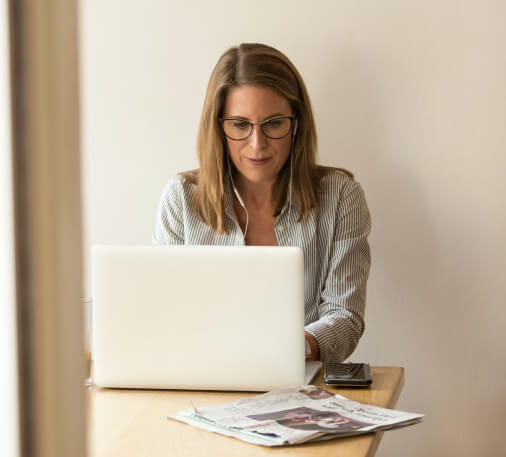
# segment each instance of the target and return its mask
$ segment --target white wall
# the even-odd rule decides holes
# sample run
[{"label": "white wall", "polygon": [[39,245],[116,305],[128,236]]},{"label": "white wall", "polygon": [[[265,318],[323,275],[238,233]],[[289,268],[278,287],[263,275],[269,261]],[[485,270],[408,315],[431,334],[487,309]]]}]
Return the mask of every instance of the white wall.
[{"label": "white wall", "polygon": [[406,367],[406,385],[397,407],[427,414],[424,424],[385,435],[378,456],[450,456],[505,455],[503,428],[506,423],[505,365],[506,283],[506,179],[506,3],[502,1],[429,1],[382,0],[305,2],[283,0],[190,2],[87,0],[82,2],[83,134],[85,185],[86,253],[93,242],[150,243],[160,190],[167,179],[178,171],[196,167],[195,140],[204,93],[211,70],[220,54],[230,46],[245,41],[262,41],[283,50],[301,71],[312,98],[319,132],[320,162],[351,168],[365,189],[373,218],[371,241],[373,260],[368,296],[366,332],[353,358],[377,365],[398,365]]},{"label": "white wall", "polygon": [[14,226],[12,168],[10,97],[8,4],[6,0],[0,0],[0,406],[0,455],[7,457],[17,457],[20,451],[19,440],[19,431],[17,358],[15,280],[14,243]]}]

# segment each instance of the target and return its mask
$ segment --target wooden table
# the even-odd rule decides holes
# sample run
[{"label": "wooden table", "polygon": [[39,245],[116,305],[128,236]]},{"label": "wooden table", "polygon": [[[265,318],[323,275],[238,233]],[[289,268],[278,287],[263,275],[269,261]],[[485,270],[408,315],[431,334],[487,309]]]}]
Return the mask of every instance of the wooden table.
[{"label": "wooden table", "polygon": [[[383,433],[377,433],[291,447],[271,448],[246,443],[233,438],[223,436],[166,418],[168,414],[172,414],[191,407],[190,400],[198,407],[208,406],[226,403],[257,394],[240,392],[182,391],[164,391],[101,389],[93,387],[88,389],[89,457],[173,457],[186,456],[190,457],[209,456],[301,456],[322,457],[326,456],[353,457],[374,456]],[[322,374],[318,374],[315,384],[360,402],[391,408],[395,406],[404,384],[404,370],[399,367],[372,367],[373,386],[369,389],[333,389],[323,384]]]}]

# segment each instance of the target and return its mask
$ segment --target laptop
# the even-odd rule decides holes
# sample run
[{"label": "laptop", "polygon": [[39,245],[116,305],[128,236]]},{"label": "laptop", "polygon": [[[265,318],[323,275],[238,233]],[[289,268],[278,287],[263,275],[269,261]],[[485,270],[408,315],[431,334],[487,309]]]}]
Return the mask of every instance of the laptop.
[{"label": "laptop", "polygon": [[304,350],[304,297],[303,254],[301,248],[291,247],[157,246],[95,246],[92,255],[92,345],[94,364],[94,383],[99,387],[209,390],[264,391],[309,383],[322,364],[312,363],[306,368]]}]

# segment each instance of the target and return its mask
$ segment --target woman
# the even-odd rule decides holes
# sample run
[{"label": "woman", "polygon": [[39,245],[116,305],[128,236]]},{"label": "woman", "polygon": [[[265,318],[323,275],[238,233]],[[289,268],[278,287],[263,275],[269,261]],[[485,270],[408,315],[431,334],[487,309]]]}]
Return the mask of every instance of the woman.
[{"label": "woman", "polygon": [[342,361],[353,352],[363,332],[366,285],[370,263],[370,257],[367,239],[370,229],[370,217],[361,187],[346,170],[317,166],[315,161],[316,149],[316,132],[309,97],[303,81],[295,67],[280,51],[262,44],[243,44],[230,49],[221,56],[210,78],[203,109],[198,138],[199,169],[173,178],[162,191],[153,242],[160,244],[215,245],[259,245],[300,246],[304,253],[305,283],[306,357],[310,360]]}]

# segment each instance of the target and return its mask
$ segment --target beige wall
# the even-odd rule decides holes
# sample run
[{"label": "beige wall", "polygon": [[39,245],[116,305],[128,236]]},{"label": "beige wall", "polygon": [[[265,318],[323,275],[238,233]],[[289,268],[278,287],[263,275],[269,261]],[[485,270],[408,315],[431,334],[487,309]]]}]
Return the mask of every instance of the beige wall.
[{"label": "beige wall", "polygon": [[235,1],[133,2],[87,0],[82,2],[83,161],[85,173],[85,253],[94,242],[150,243],[159,193],[167,178],[180,170],[196,167],[195,137],[207,79],[217,58],[228,46],[244,41],[261,41],[278,47],[290,57],[305,78],[313,102],[319,131],[320,161],[353,169],[366,192],[373,219],[372,245],[373,263],[369,287],[366,332],[353,358],[377,365],[400,365],[406,367],[406,384],[398,408],[426,413],[425,423],[405,430],[386,433],[378,456],[453,456],[498,455],[504,451],[503,427],[506,423],[505,365],[506,289],[506,179],[506,3],[502,1],[324,1],[317,2],[260,0],[253,4]]}]

